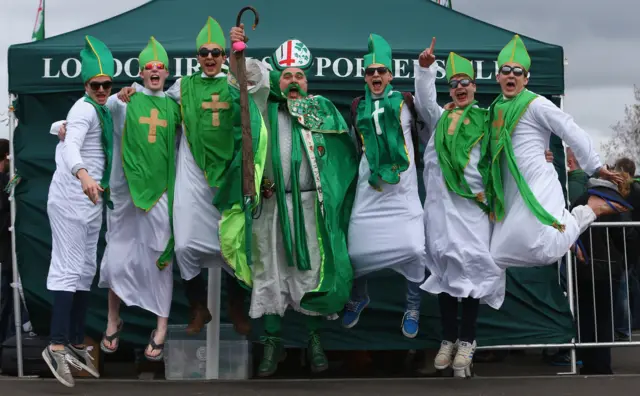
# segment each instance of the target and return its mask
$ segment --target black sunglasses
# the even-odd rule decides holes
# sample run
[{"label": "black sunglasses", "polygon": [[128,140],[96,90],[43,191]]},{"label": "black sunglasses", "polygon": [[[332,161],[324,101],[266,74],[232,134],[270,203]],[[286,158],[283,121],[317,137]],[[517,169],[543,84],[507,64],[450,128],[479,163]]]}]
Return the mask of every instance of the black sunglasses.
[{"label": "black sunglasses", "polygon": [[89,83],[90,88],[94,91],[99,91],[100,87],[102,87],[105,89],[103,90],[108,90],[112,88],[112,82],[110,81],[98,82],[94,81]]},{"label": "black sunglasses", "polygon": [[377,71],[379,75],[385,74],[388,70],[386,67],[380,66],[382,67],[371,68],[367,68],[365,71],[366,75],[369,76],[373,76],[375,73]]},{"label": "black sunglasses", "polygon": [[522,76],[525,72],[525,71],[522,67],[518,67],[518,66],[514,67],[506,65],[503,65],[500,70],[501,74],[502,74],[506,76],[513,72],[513,74],[517,77],[518,77]]},{"label": "black sunglasses", "polygon": [[469,86],[472,82],[470,79],[462,79],[460,80],[451,80],[449,83],[450,88],[455,89],[460,85],[460,86],[465,87]]},{"label": "black sunglasses", "polygon": [[208,57],[209,54],[211,54],[213,58],[220,57],[218,56],[224,55],[224,51],[220,49],[216,48],[210,49],[204,48],[200,48],[198,52],[199,56],[204,58]]}]

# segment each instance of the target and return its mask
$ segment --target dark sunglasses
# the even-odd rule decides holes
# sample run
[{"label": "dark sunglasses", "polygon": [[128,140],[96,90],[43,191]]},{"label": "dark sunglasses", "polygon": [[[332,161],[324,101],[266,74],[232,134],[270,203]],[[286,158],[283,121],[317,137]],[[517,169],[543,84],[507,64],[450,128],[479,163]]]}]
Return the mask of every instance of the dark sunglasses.
[{"label": "dark sunglasses", "polygon": [[209,49],[205,48],[201,48],[200,50],[199,48],[198,54],[199,56],[204,58],[208,57],[209,53],[213,58],[215,58],[225,54],[223,50],[217,48]]},{"label": "dark sunglasses", "polygon": [[153,70],[155,65],[155,68],[159,70],[163,70],[165,69],[165,65],[163,63],[159,62],[150,62],[146,64],[145,63],[144,69],[147,70]]},{"label": "dark sunglasses", "polygon": [[451,80],[449,83],[450,88],[455,89],[459,86],[466,87],[468,86],[473,82],[469,79],[463,79],[459,80]]},{"label": "dark sunglasses", "polygon": [[500,73],[506,76],[513,72],[513,74],[517,77],[518,77],[522,76],[525,72],[525,71],[522,67],[518,67],[518,66],[514,67],[506,65],[505,65],[500,68]]},{"label": "dark sunglasses", "polygon": [[369,76],[373,76],[375,73],[377,71],[379,75],[385,74],[388,70],[386,67],[380,66],[382,67],[372,68],[367,68],[365,71],[366,75]]},{"label": "dark sunglasses", "polygon": [[90,88],[94,91],[99,91],[100,87],[103,87],[105,91],[111,89],[112,87],[112,83],[111,81],[97,82],[94,81],[89,83]]}]

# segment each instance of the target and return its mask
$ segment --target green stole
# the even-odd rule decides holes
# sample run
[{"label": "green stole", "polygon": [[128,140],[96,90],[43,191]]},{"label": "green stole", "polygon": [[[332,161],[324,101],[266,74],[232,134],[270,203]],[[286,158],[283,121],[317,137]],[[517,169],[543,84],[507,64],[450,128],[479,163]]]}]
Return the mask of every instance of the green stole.
[{"label": "green stole", "polygon": [[[470,155],[473,148],[483,137],[485,133],[485,122],[487,110],[474,106],[478,101],[474,101],[464,108],[453,108],[453,103],[445,107],[445,110],[438,122],[435,133],[434,141],[440,167],[446,184],[449,190],[464,198],[474,200],[482,210],[488,214],[491,209],[484,203],[485,197],[484,193],[473,194],[465,178],[464,171],[470,160]],[[489,162],[482,157],[478,164],[478,169],[484,180],[489,169]]]},{"label": "green stole", "polygon": [[409,168],[409,159],[404,138],[404,134],[400,121],[403,97],[400,92],[395,91],[390,94],[393,88],[389,83],[379,99],[373,99],[369,87],[365,84],[365,100],[360,103],[357,110],[356,123],[356,129],[361,136],[363,143],[363,147],[369,166],[371,174],[368,181],[370,185],[380,191],[380,181],[390,184],[397,184],[400,180],[400,174]]},{"label": "green stole", "polygon": [[147,212],[151,210],[166,191],[168,196],[168,208],[171,230],[171,236],[164,251],[157,262],[157,266],[162,270],[171,262],[174,250],[173,225],[173,204],[175,180],[175,162],[176,126],[180,123],[179,107],[173,100],[165,96],[161,97],[143,94],[133,95],[127,106],[124,128],[122,134],[122,161],[124,173],[134,206]]},{"label": "green stole", "polygon": [[[295,260],[298,270],[306,271],[311,269],[311,265],[306,236],[305,222],[299,180],[299,173],[303,159],[309,161],[308,154],[303,156],[302,148],[309,149],[305,143],[304,134],[319,133],[342,133],[348,130],[346,123],[335,106],[327,99],[321,96],[309,96],[296,100],[286,100],[273,92],[268,107],[271,138],[271,153],[280,227],[289,266],[294,266],[293,240],[295,239]],[[285,187],[286,182],[283,175],[279,138],[278,111],[280,107],[290,114],[292,141],[290,182],[293,208],[294,234],[292,239]],[[316,189],[320,188],[316,179]]]},{"label": "green stole", "polygon": [[95,109],[99,119],[102,132],[101,139],[102,145],[105,155],[105,165],[100,184],[104,191],[103,194],[103,200],[109,209],[113,209],[113,204],[110,198],[109,183],[111,172],[113,141],[113,121],[111,113],[106,105],[100,105],[96,102],[87,94],[85,94],[84,98],[86,102],[90,103]]},{"label": "green stole", "polygon": [[239,100],[234,100],[226,77],[203,78],[199,73],[181,78],[181,106],[182,116],[185,128],[184,132],[192,154],[196,163],[204,173],[210,187],[219,187],[224,177],[224,171],[234,157],[236,146],[236,140],[241,137],[240,111]]},{"label": "green stole", "polygon": [[505,205],[501,164],[503,151],[510,172],[514,178],[519,191],[526,205],[539,221],[545,225],[552,226],[563,233],[565,227],[542,207],[534,195],[518,168],[511,140],[511,135],[530,104],[538,95],[526,89],[513,98],[507,99],[501,94],[491,105],[489,109],[489,127],[492,133],[487,136],[483,143],[485,150],[489,150],[492,159],[489,179],[491,187],[493,215],[497,221],[501,221],[505,214]]}]

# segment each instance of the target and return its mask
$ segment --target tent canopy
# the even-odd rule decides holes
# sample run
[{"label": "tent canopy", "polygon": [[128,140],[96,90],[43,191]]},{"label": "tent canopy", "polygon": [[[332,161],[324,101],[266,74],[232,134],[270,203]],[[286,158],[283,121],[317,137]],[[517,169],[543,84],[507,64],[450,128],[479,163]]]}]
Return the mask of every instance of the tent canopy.
[{"label": "tent canopy", "polygon": [[[310,78],[314,90],[362,90],[362,57],[367,51],[367,38],[370,33],[380,34],[388,40],[394,51],[395,87],[406,91],[413,86],[413,62],[422,50],[429,45],[433,36],[437,37],[436,54],[439,62],[444,62],[449,52],[454,51],[474,61],[478,69],[478,88],[485,93],[497,93],[499,88],[495,80],[495,62],[498,53],[515,33],[483,22],[439,5],[430,0],[396,0],[392,7],[371,7],[371,2],[363,0],[311,2],[300,3],[294,0],[254,0],[250,3],[259,11],[260,21],[256,31],[249,30],[254,18],[248,11],[243,18],[250,40],[247,56],[263,58],[270,55],[277,46],[294,35],[309,47],[316,59]],[[11,46],[9,50],[9,90],[15,94],[78,91],[80,70],[79,53],[84,43],[83,36],[89,34],[103,40],[111,49],[116,59],[117,83],[128,84],[136,77],[138,66],[137,57],[152,34],[164,45],[171,57],[172,78],[191,73],[197,68],[195,38],[209,15],[218,20],[225,32],[229,31],[242,5],[234,2],[217,2],[214,7],[210,0],[155,0],[103,22],[41,41]],[[558,95],[564,92],[563,48],[523,36],[532,58],[530,89],[544,95]],[[446,91],[443,69],[439,76],[439,91]]]}]

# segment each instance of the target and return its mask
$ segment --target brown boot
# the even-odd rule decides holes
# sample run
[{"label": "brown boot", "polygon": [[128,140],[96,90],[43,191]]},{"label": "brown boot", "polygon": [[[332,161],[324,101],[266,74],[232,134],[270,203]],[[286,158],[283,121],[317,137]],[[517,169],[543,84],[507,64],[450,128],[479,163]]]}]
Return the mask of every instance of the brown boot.
[{"label": "brown boot", "polygon": [[208,309],[204,304],[196,303],[191,306],[191,319],[186,329],[187,334],[194,335],[200,333],[205,325],[211,321],[212,317]]},{"label": "brown boot", "polygon": [[241,335],[248,336],[251,331],[251,325],[247,315],[244,311],[244,307],[243,300],[238,298],[229,298],[228,301],[227,311],[230,319],[234,326],[234,330]]}]

